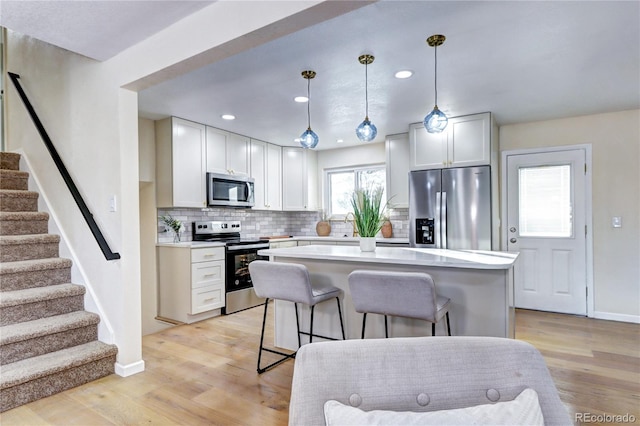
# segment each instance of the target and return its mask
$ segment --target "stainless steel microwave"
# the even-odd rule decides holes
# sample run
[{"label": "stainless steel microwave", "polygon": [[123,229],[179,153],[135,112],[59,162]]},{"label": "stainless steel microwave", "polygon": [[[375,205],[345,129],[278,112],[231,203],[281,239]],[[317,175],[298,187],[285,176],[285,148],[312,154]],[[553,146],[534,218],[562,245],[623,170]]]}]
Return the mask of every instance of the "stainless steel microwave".
[{"label": "stainless steel microwave", "polygon": [[207,173],[207,200],[209,206],[251,207],[254,205],[254,179],[250,177],[212,173]]}]

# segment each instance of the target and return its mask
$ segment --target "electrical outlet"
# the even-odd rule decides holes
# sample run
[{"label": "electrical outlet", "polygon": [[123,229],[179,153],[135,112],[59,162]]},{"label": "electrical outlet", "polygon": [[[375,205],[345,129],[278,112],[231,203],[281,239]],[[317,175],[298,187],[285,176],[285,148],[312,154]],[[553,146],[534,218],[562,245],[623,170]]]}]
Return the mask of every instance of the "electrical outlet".
[{"label": "electrical outlet", "polygon": [[116,195],[112,195],[109,199],[109,211],[112,212],[116,212],[117,210],[117,200]]},{"label": "electrical outlet", "polygon": [[621,228],[622,226],[622,217],[617,216],[612,218],[612,227],[617,228]]}]

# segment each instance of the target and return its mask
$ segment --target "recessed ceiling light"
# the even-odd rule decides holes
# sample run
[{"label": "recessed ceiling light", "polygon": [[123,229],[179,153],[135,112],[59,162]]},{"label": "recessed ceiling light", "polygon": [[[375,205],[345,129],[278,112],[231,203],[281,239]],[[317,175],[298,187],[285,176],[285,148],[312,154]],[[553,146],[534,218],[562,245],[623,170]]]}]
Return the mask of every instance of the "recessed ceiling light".
[{"label": "recessed ceiling light", "polygon": [[296,138],[295,137],[294,142],[298,143],[302,140],[300,138]]},{"label": "recessed ceiling light", "polygon": [[409,70],[401,70],[395,73],[395,78],[401,79],[405,79],[411,77],[413,74],[413,72]]},{"label": "recessed ceiling light", "polygon": [[304,96],[298,96],[294,98],[294,101],[300,103],[304,103],[309,101],[308,97]]},{"label": "recessed ceiling light", "polygon": [[220,116],[222,117],[220,118],[223,118],[225,120],[234,120],[236,117],[234,115],[228,114],[224,114]]},{"label": "recessed ceiling light", "polygon": [[343,143],[344,142],[343,139],[338,139],[337,138],[336,143]]}]

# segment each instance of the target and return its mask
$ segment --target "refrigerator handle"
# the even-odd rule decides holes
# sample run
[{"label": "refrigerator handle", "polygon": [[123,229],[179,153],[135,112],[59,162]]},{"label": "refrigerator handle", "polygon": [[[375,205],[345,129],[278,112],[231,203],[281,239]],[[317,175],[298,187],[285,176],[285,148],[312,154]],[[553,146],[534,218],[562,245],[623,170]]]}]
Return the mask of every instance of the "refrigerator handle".
[{"label": "refrigerator handle", "polygon": [[441,243],[441,192],[436,192],[436,216],[434,228],[435,240],[435,248],[442,248]]},{"label": "refrigerator handle", "polygon": [[442,237],[442,248],[447,249],[447,192],[442,192],[441,212],[441,216],[440,221],[441,219]]}]

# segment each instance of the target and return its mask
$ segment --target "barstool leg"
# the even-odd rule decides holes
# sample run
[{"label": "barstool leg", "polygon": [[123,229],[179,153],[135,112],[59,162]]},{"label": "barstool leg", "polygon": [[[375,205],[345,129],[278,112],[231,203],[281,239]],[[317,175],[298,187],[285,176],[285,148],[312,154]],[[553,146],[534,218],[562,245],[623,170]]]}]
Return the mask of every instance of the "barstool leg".
[{"label": "barstool leg", "polygon": [[313,333],[313,329],[314,311],[315,306],[314,304],[311,308],[310,327],[309,339],[309,343],[312,343]]},{"label": "barstool leg", "polygon": [[451,336],[450,323],[449,312],[446,312],[446,318],[447,328],[448,336]]},{"label": "barstool leg", "polygon": [[297,332],[298,342],[298,350],[301,346],[301,342],[299,321],[299,317],[298,312],[297,303],[294,302],[294,306],[296,317]]},{"label": "barstool leg", "polygon": [[259,349],[259,354],[257,364],[257,369],[258,373],[261,373],[260,362],[261,364],[261,357],[263,349],[264,333],[267,314],[268,304],[269,300],[270,299],[266,298],[264,306],[265,306],[262,325],[260,342]]},{"label": "barstool leg", "polygon": [[347,340],[346,339],[344,328],[343,319],[341,311],[340,301],[338,297],[336,297],[338,308],[339,315],[341,327],[342,335],[343,340]]},{"label": "barstool leg", "polygon": [[387,319],[387,315],[384,315],[385,329],[385,338],[388,338],[388,332]]},{"label": "barstool leg", "polygon": [[361,339],[364,339],[365,335],[365,331],[366,319],[367,314],[366,311],[363,315],[362,331],[361,335]]}]

